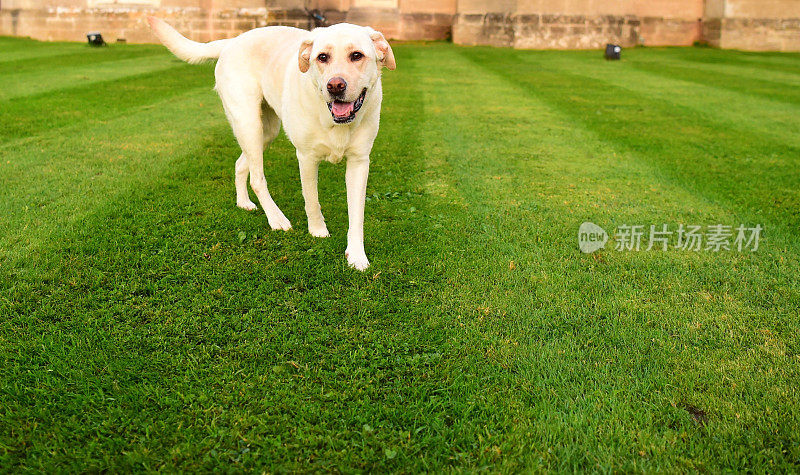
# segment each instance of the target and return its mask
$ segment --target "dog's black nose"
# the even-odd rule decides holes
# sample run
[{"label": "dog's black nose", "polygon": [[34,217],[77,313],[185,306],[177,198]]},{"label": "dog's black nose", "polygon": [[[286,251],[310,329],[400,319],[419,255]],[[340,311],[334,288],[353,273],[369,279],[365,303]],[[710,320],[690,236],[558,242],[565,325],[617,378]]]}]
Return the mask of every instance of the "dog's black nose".
[{"label": "dog's black nose", "polygon": [[340,95],[344,93],[347,86],[346,82],[343,78],[339,77],[334,77],[328,81],[327,85],[327,89],[330,94],[335,95]]}]

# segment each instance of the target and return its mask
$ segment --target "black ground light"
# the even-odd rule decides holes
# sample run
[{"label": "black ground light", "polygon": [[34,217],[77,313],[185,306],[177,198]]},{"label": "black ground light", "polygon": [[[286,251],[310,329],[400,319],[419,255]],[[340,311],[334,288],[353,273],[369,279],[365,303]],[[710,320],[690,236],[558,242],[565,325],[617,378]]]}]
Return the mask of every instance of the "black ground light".
[{"label": "black ground light", "polygon": [[325,17],[319,9],[309,10],[307,7],[305,10],[310,19],[314,22],[314,27],[321,27],[326,26],[327,21]]},{"label": "black ground light", "polygon": [[92,32],[87,34],[87,41],[90,46],[102,46],[106,45],[105,41],[104,41],[100,32]]},{"label": "black ground light", "polygon": [[613,44],[607,44],[605,51],[605,58],[608,60],[620,60],[621,56],[621,50],[622,50],[621,46]]}]

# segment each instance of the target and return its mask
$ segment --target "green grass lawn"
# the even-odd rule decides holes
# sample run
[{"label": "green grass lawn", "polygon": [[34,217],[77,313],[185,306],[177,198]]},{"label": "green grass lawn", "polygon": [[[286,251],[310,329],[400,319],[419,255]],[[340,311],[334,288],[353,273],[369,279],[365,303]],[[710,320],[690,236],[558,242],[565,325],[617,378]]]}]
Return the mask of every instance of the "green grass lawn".
[{"label": "green grass lawn", "polygon": [[[599,51],[541,52],[431,44],[396,45],[397,71],[384,73],[384,107],[369,180],[365,244],[372,266],[365,274],[348,268],[344,256],[347,223],[343,166],[322,166],[320,181],[321,202],[332,237],[322,240],[308,236],[294,149],[282,135],[264,155],[270,192],[296,229],[287,233],[271,231],[262,212],[248,213],[234,206],[233,163],[240,153],[213,89],[213,65],[189,66],[171,57],[162,46],[113,45],[103,49],[3,38],[0,46],[0,470],[95,471],[159,470],[288,471],[510,471],[800,470],[800,78],[800,55],[677,48],[625,50],[622,62],[604,62]],[[612,246],[588,256],[578,250],[578,226],[589,220],[610,231],[625,224],[763,225],[758,252],[618,251]]]}]

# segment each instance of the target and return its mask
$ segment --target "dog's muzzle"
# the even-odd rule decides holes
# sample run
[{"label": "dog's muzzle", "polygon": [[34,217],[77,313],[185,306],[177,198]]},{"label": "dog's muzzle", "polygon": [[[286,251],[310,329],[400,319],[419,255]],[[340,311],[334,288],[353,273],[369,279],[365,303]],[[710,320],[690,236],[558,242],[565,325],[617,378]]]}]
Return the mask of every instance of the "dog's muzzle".
[{"label": "dog's muzzle", "polygon": [[365,87],[356,100],[351,102],[346,102],[337,100],[327,103],[329,109],[332,115],[334,122],[338,124],[345,124],[353,121],[363,104],[367,90]]}]

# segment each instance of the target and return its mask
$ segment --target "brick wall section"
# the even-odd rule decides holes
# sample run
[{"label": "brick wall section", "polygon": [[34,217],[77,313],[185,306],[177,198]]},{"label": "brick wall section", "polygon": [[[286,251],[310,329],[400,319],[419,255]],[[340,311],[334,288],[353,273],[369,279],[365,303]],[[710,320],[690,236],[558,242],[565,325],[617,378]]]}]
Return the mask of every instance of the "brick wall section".
[{"label": "brick wall section", "polygon": [[[715,46],[751,50],[800,51],[800,0],[412,0],[380,1],[380,7],[369,7],[369,0],[310,0],[311,7],[323,11],[330,23],[345,21],[373,26],[391,39],[420,40],[452,39],[456,43],[470,45],[477,44],[523,48],[598,48],[609,42],[631,45],[689,45],[700,39]],[[192,39],[203,41],[234,36],[255,27],[278,24],[306,28],[313,26],[304,9],[305,0],[0,0],[0,35],[30,36],[37,39],[83,41],[88,31],[101,31],[108,42],[121,38],[131,42],[155,42],[144,20],[148,14],[164,18]]]},{"label": "brick wall section", "polygon": [[760,51],[800,51],[800,2],[788,0],[707,0],[703,32],[704,38],[711,45],[724,48]]},{"label": "brick wall section", "polygon": [[482,44],[523,48],[553,49],[598,48],[609,42],[630,46],[639,44],[654,45],[690,45],[701,36],[702,0],[503,0],[491,3],[496,8],[488,14],[483,8],[487,2],[479,0],[461,0],[453,26],[454,41],[463,44]]},{"label": "brick wall section", "polygon": [[[0,11],[0,35],[27,36],[43,40],[83,41],[87,32],[99,30],[107,41],[115,41],[119,38],[136,43],[151,43],[156,41],[146,23],[146,16],[154,15],[166,20],[191,39],[201,41],[232,37],[253,28],[270,25],[285,25],[308,29],[315,25],[304,10],[304,0],[160,0],[160,6],[137,4],[106,5],[96,8],[87,8],[87,0],[58,0],[59,7],[47,6],[55,2],[44,0],[5,0]],[[350,8],[349,0],[321,0],[311,3],[311,7],[320,9],[331,24],[344,21],[372,26],[393,39],[424,40],[450,39],[456,0],[399,0],[399,8]]]},{"label": "brick wall section", "polygon": [[453,27],[454,41],[460,44],[473,45],[510,46],[527,49],[584,49],[599,48],[609,42],[615,42],[629,47],[639,43],[641,21],[633,16],[616,16],[612,15],[594,16],[543,14],[514,14],[490,13],[488,14],[457,14]]},{"label": "brick wall section", "polygon": [[107,6],[96,8],[78,7],[48,7],[32,9],[0,9],[0,35],[27,36],[42,40],[85,41],[85,33],[92,31],[100,31],[108,43],[121,39],[135,43],[151,43],[156,41],[146,22],[147,15],[155,15],[166,20],[186,36],[197,41],[208,41],[221,38],[228,38],[257,27],[269,25],[286,25],[308,28],[310,23],[306,11],[295,9],[284,9],[268,10],[262,2],[239,2],[242,6],[223,5],[215,10],[205,9],[199,1],[193,6],[168,4],[157,8],[143,5],[131,6]]},{"label": "brick wall section", "polygon": [[380,31],[388,38],[403,40],[439,40],[450,39],[457,0],[399,0],[397,8],[348,7],[343,0],[333,0],[337,8],[321,8],[327,19],[332,22],[345,21],[356,24],[368,25]]},{"label": "brick wall section", "polygon": [[701,23],[696,20],[647,17],[604,15],[600,16],[516,14],[489,13],[485,14],[460,14],[456,16],[453,27],[454,41],[459,44],[472,45],[512,46],[518,48],[541,49],[584,49],[597,48],[611,42],[628,47],[640,44],[652,46],[671,45],[690,45],[701,37]]},{"label": "brick wall section", "polygon": [[788,19],[750,18],[725,18],[720,21],[720,36],[717,46],[724,48],[757,51],[800,51],[800,18]]}]

